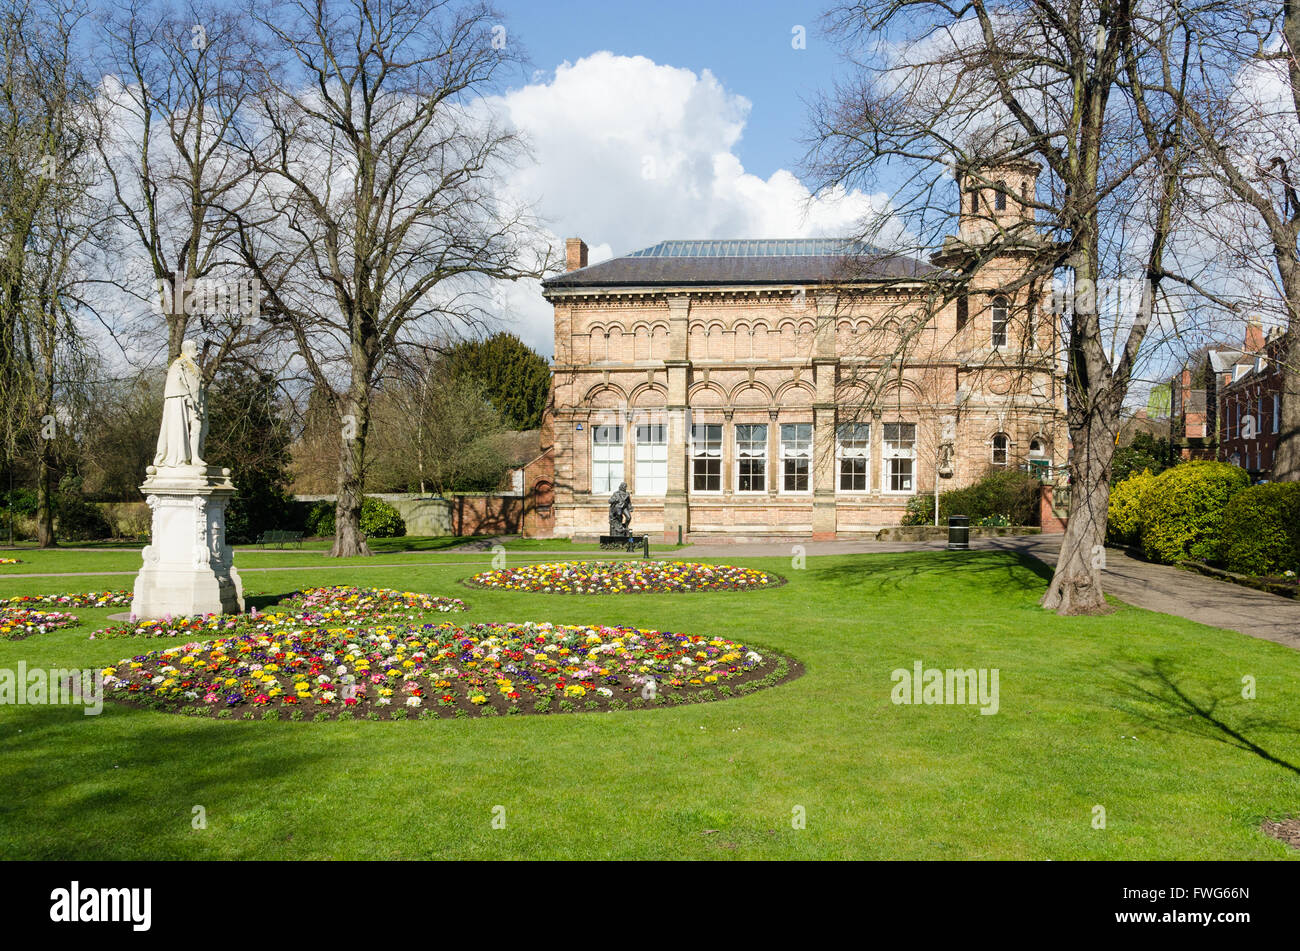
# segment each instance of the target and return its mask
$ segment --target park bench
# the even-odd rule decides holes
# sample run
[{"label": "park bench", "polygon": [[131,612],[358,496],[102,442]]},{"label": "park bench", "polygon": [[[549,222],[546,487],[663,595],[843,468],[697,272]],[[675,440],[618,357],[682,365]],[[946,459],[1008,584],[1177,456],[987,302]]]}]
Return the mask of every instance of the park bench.
[{"label": "park bench", "polygon": [[303,531],[270,530],[262,533],[257,539],[257,544],[264,547],[273,545],[282,549],[286,544],[293,543],[301,548],[303,536]]}]

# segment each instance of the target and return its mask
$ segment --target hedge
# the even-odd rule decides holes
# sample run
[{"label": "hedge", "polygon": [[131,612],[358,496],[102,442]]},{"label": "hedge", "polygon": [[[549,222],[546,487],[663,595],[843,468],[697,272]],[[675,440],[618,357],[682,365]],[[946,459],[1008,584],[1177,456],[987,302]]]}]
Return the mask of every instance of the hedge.
[{"label": "hedge", "polygon": [[1143,551],[1148,559],[1171,564],[1189,558],[1202,561],[1218,561],[1220,535],[1225,507],[1231,498],[1249,486],[1249,477],[1243,468],[1220,462],[1188,462],[1157,475],[1141,498],[1142,520],[1140,538]]},{"label": "hedge", "polygon": [[1107,541],[1122,545],[1136,545],[1140,543],[1144,512],[1143,498],[1157,480],[1157,476],[1148,469],[1131,475],[1112,487],[1108,504]]},{"label": "hedge", "polygon": [[1279,575],[1286,571],[1300,571],[1300,482],[1266,484],[1250,487],[1234,495],[1224,508],[1220,538],[1219,564],[1228,571],[1251,575]]},{"label": "hedge", "polygon": [[[967,515],[972,525],[985,524],[1038,525],[1039,521],[1040,480],[1034,475],[1020,470],[995,468],[988,471],[978,482],[966,487],[940,493],[939,524],[944,525],[950,515]],[[909,500],[903,525],[927,525],[933,522],[933,495],[917,495]]]},{"label": "hedge", "polygon": [[[360,522],[360,530],[363,535],[370,538],[402,537],[406,534],[405,522],[396,508],[384,500],[368,496],[363,501]],[[306,535],[317,537],[329,537],[335,534],[336,502],[329,500],[320,500],[308,504],[303,523]]]}]

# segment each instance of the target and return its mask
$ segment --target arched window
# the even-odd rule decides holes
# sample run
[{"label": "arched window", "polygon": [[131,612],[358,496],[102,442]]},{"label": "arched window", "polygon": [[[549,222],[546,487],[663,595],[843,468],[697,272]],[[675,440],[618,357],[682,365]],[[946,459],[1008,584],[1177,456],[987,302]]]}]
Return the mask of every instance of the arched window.
[{"label": "arched window", "polygon": [[995,199],[995,209],[998,211],[1005,211],[1007,206],[1006,181],[1000,180],[996,182]]},{"label": "arched window", "polygon": [[994,299],[992,306],[992,331],[991,340],[993,348],[999,348],[1007,346],[1008,303],[1007,298],[999,296]]},{"label": "arched window", "polygon": [[1003,433],[997,433],[993,435],[991,442],[992,452],[991,456],[993,465],[1007,466],[1009,451],[1009,439],[1007,435]]},{"label": "arched window", "polygon": [[1042,458],[1046,456],[1046,447],[1044,441],[1039,438],[1035,438],[1030,441],[1029,448],[1029,456],[1032,458]]}]

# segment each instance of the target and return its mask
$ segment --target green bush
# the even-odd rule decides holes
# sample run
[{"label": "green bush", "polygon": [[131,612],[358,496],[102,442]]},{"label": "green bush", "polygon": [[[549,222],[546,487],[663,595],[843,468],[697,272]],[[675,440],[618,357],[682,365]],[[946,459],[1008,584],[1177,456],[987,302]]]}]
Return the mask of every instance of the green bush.
[{"label": "green bush", "polygon": [[363,502],[360,520],[360,529],[363,535],[369,538],[381,538],[400,537],[406,535],[406,526],[402,517],[395,507],[383,500],[367,496]]},{"label": "green bush", "polygon": [[1136,545],[1140,543],[1143,513],[1143,498],[1158,478],[1148,468],[1117,483],[1111,490],[1108,506],[1107,539],[1111,543],[1123,545]]},{"label": "green bush", "polygon": [[[950,515],[967,515],[973,525],[1037,525],[1039,521],[1040,480],[1033,474],[1014,469],[992,468],[979,481],[969,486],[940,493],[939,524],[945,526]],[[933,524],[933,496],[923,495],[909,499],[903,525]]]},{"label": "green bush", "polygon": [[112,537],[113,530],[99,507],[78,496],[68,495],[60,495],[56,501],[56,535],[62,539],[72,541],[98,540]]},{"label": "green bush", "polygon": [[1300,483],[1289,482],[1253,486],[1235,494],[1224,508],[1220,538],[1219,563],[1229,571],[1252,575],[1278,575],[1287,570],[1300,571]]},{"label": "green bush", "polygon": [[335,502],[327,500],[319,500],[309,504],[306,513],[303,529],[306,535],[316,537],[329,537],[335,535]]},{"label": "green bush", "polygon": [[1233,496],[1249,486],[1249,477],[1243,468],[1219,462],[1192,462],[1179,465],[1156,476],[1148,492],[1143,495],[1141,541],[1146,558],[1169,564],[1185,559],[1217,561],[1219,536],[1225,507]]}]

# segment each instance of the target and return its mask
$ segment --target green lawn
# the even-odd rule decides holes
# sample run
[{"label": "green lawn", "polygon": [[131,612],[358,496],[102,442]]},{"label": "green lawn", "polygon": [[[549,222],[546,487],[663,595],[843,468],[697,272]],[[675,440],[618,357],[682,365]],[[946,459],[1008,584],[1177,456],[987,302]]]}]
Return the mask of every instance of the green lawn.
[{"label": "green lawn", "polygon": [[[1300,814],[1300,654],[1282,646],[1125,606],[1103,618],[1059,618],[1037,608],[1046,570],[1008,553],[982,551],[810,558],[802,571],[781,559],[734,559],[787,576],[790,584],[772,591],[691,595],[561,596],[467,590],[456,583],[473,568],[414,556],[405,572],[332,563],[332,570],[248,573],[247,592],[267,597],[326,582],[392,586],[464,597],[471,607],[463,619],[622,623],[732,637],[785,651],[807,665],[803,678],[740,699],[649,711],[399,722],[245,722],[196,719],[109,705],[98,718],[74,708],[0,706],[0,853],[9,858],[797,858],[1224,859],[1297,857],[1258,831],[1260,818]],[[890,672],[919,660],[928,667],[1000,669],[1000,711],[985,717],[973,706],[894,705]],[[87,641],[86,635],[108,611],[83,612],[88,626],[0,644],[0,667],[102,665],[167,642]],[[121,578],[0,579],[0,594],[74,591],[127,584]],[[1255,677],[1258,699],[1241,699],[1242,676]],[[206,809],[207,829],[190,827],[195,805]],[[1106,807],[1106,829],[1093,829],[1093,806]],[[806,829],[791,828],[795,806],[806,811]],[[504,806],[505,828],[492,828],[495,806]]]}]

